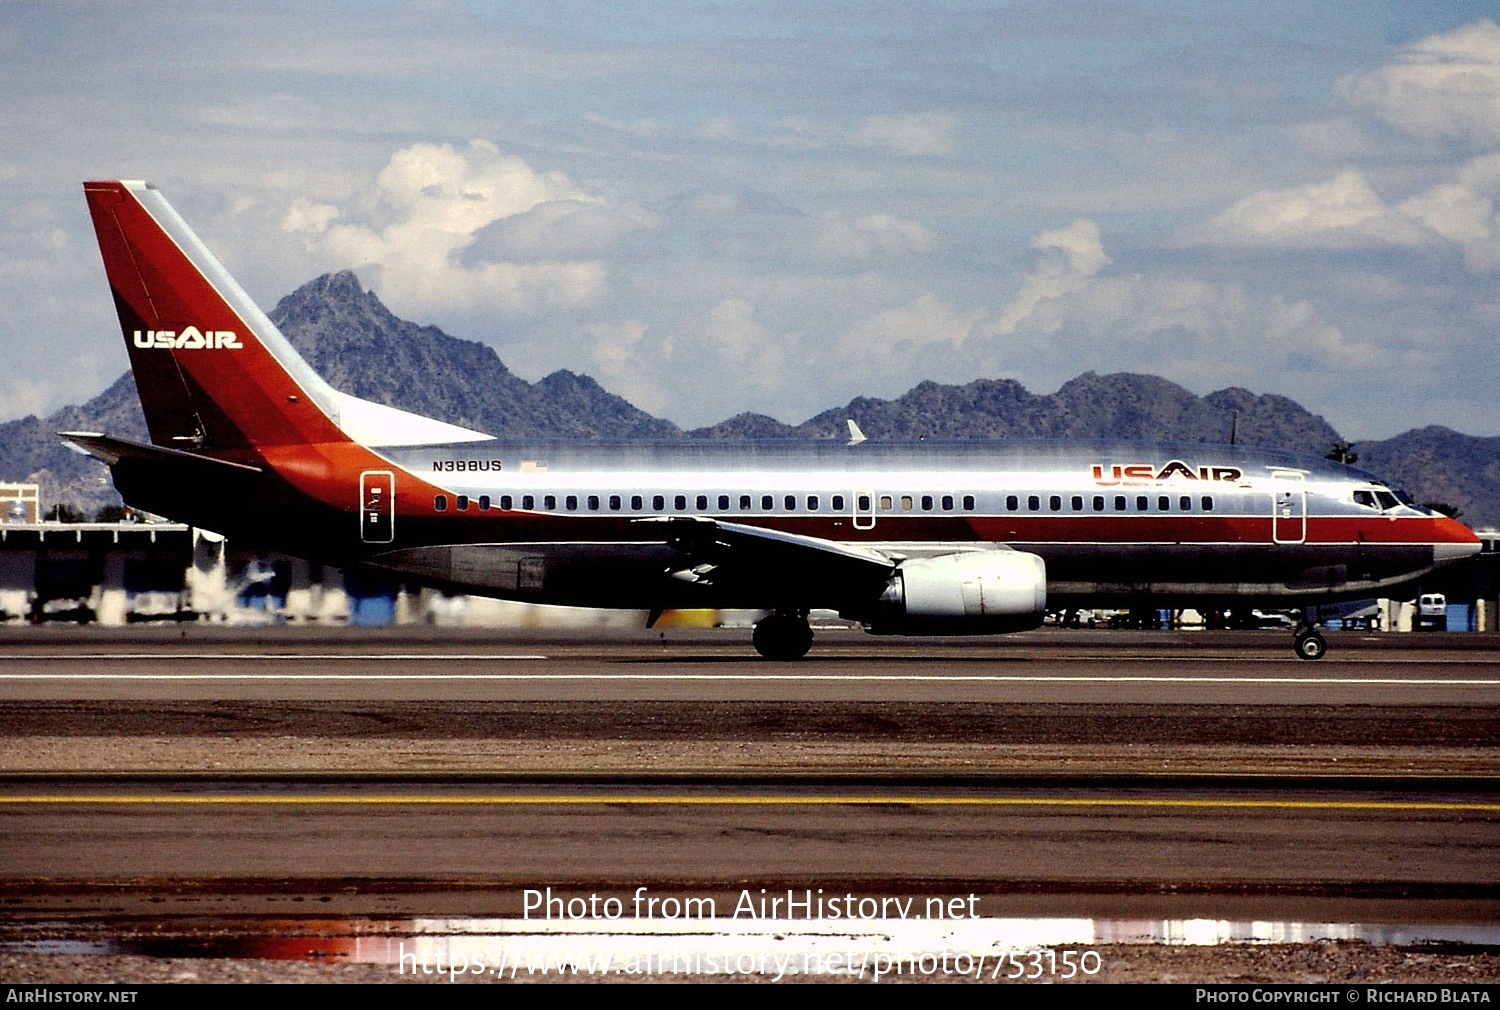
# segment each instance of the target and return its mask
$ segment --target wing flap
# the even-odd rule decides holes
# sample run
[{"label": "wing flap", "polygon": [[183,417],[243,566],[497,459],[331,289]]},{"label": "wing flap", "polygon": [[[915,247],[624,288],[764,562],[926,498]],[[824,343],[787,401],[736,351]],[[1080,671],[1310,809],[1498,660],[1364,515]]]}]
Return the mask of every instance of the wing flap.
[{"label": "wing flap", "polygon": [[804,535],[701,517],[672,517],[639,519],[638,522],[662,525],[668,545],[683,555],[683,564],[669,574],[683,581],[726,586],[775,586],[784,597],[827,597],[829,593],[866,595],[884,585],[896,568],[896,561],[872,549]]}]

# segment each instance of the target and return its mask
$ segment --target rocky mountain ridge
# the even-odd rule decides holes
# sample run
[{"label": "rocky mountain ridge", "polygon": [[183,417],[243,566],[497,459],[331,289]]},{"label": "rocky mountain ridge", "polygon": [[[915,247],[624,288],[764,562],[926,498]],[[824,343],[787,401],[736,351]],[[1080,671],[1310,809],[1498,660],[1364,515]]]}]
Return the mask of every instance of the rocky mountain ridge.
[{"label": "rocky mountain ridge", "polygon": [[[1228,387],[1201,397],[1157,375],[1084,373],[1051,394],[1036,395],[1011,379],[981,379],[959,386],[924,381],[894,400],[861,397],[792,426],[751,412],[688,433],[610,393],[588,376],[563,369],[532,384],[510,372],[492,348],[398,318],[346,270],[319,277],[282,299],[269,315],[295,347],[331,384],[354,395],[506,438],[716,439],[843,438],[853,417],[868,437],[878,439],[1105,439],[1217,443],[1231,440],[1321,455],[1342,438],[1324,419],[1285,397]],[[61,430],[97,430],[145,441],[147,432],[129,373],[82,405],[66,407],[43,420],[34,416],[0,423],[0,479],[41,483],[45,503],[63,502],[91,516],[100,506],[118,502],[103,466],[62,446],[54,433]],[[1472,525],[1500,524],[1500,438],[1480,438],[1431,426],[1353,448],[1359,465],[1407,487],[1418,499],[1450,502]]]}]

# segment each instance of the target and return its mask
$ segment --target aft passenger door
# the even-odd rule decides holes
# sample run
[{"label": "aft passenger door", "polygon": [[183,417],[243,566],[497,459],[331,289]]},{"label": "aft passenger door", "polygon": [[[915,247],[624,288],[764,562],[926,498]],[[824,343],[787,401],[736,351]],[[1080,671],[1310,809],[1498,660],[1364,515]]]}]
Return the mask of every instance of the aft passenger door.
[{"label": "aft passenger door", "polygon": [[852,495],[852,499],[854,507],[852,518],[854,528],[860,530],[874,529],[876,519],[875,510],[875,497],[872,490],[855,490]]},{"label": "aft passenger door", "polygon": [[394,503],[395,493],[393,472],[385,470],[362,471],[360,478],[360,489],[361,503],[360,522],[361,540],[367,543],[391,543],[394,539]]},{"label": "aft passenger door", "polygon": [[1272,524],[1273,542],[1291,544],[1306,542],[1306,492],[1303,473],[1295,471],[1274,471],[1272,475]]}]

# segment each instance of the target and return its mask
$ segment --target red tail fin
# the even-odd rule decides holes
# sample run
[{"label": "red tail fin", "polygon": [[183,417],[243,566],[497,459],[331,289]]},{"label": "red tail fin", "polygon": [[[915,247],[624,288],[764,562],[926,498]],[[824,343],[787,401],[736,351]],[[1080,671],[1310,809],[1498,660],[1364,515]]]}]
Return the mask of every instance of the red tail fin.
[{"label": "red tail fin", "polygon": [[[153,443],[165,446],[220,451],[233,455],[262,446],[346,440],[320,400],[325,389],[307,388],[307,376],[322,384],[152,186],[135,182],[90,182],[84,186]],[[287,363],[306,371],[301,383],[291,374]],[[293,363],[276,360],[287,352],[296,357]],[[283,348],[266,346],[278,340]]]},{"label": "red tail fin", "polygon": [[152,185],[142,182],[85,182],[85,190],[152,440],[156,445],[200,451],[248,463],[267,447],[355,442],[368,446],[472,441],[489,436],[337,392],[316,374]]}]

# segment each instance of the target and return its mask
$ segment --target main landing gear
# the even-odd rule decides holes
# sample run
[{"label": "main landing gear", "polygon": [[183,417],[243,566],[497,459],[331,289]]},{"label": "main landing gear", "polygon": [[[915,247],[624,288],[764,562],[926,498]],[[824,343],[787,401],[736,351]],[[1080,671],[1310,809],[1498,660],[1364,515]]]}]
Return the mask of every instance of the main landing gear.
[{"label": "main landing gear", "polygon": [[752,641],[757,652],[764,658],[774,660],[793,660],[802,658],[810,648],[813,638],[806,611],[777,611],[758,622],[754,629]]},{"label": "main landing gear", "polygon": [[1294,631],[1294,651],[1299,658],[1305,660],[1321,660],[1327,652],[1327,643],[1316,627],[1308,623],[1299,623]]}]

